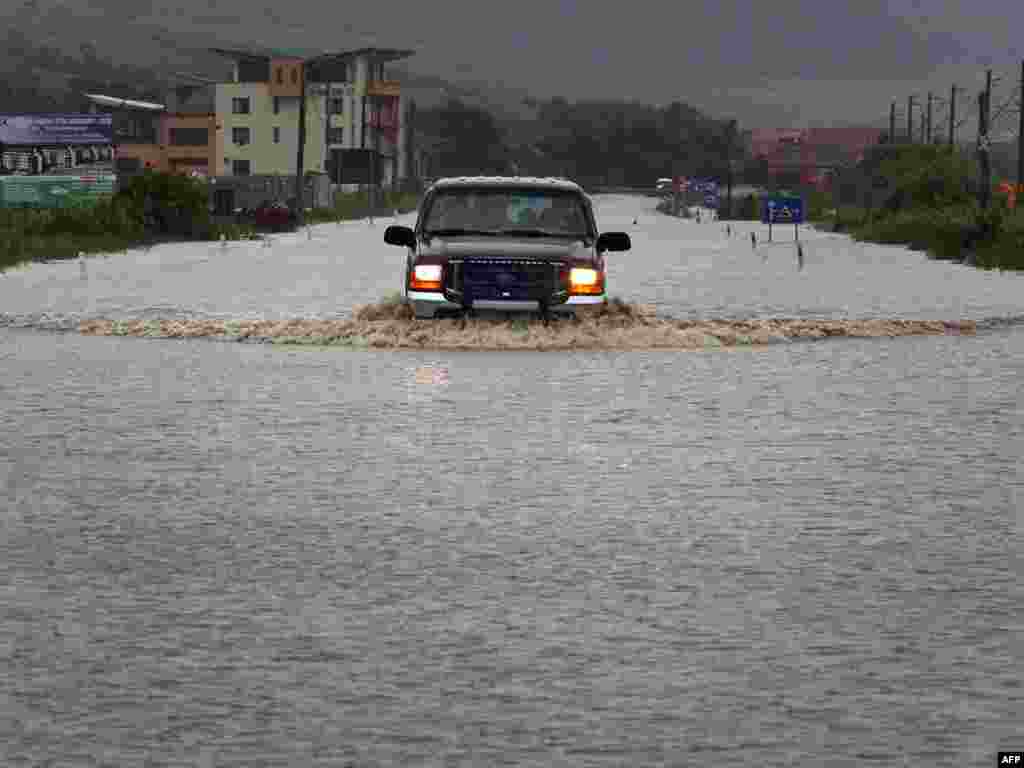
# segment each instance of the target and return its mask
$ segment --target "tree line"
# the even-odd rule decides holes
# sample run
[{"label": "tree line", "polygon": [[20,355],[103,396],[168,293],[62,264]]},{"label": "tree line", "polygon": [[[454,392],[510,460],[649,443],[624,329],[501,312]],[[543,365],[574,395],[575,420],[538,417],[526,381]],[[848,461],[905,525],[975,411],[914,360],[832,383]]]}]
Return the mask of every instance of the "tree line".
[{"label": "tree line", "polygon": [[569,102],[561,97],[537,104],[535,121],[505,127],[485,109],[453,99],[442,105],[416,112],[415,136],[428,161],[426,175],[435,176],[481,173],[567,176],[587,186],[651,186],[656,178],[676,175],[725,178],[731,157],[737,166],[745,161],[735,122],[712,119],[691,106],[677,102],[664,107],[614,100]]}]

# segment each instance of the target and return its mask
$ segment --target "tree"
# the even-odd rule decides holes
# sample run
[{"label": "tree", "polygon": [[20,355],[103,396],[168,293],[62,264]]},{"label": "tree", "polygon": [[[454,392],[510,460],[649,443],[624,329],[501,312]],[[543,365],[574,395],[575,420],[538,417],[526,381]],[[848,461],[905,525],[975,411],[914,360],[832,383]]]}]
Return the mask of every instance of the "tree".
[{"label": "tree", "polygon": [[500,174],[506,172],[508,165],[508,152],[495,119],[490,113],[481,108],[469,106],[452,98],[445,104],[437,108],[420,110],[417,116],[417,122],[426,146],[434,145],[432,166],[434,175],[457,175]]}]

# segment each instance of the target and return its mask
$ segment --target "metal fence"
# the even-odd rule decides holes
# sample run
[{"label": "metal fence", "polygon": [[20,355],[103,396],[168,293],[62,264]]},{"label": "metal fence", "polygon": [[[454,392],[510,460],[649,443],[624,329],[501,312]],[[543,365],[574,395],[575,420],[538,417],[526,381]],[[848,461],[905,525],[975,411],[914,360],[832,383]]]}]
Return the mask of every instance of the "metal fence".
[{"label": "metal fence", "polygon": [[[277,175],[229,176],[214,177],[210,179],[210,205],[216,215],[231,215],[236,209],[256,207],[265,202],[278,202],[290,204],[295,195],[295,177]],[[331,182],[326,175],[308,175],[304,180],[303,204],[307,208],[318,208],[331,207],[333,198]]]}]

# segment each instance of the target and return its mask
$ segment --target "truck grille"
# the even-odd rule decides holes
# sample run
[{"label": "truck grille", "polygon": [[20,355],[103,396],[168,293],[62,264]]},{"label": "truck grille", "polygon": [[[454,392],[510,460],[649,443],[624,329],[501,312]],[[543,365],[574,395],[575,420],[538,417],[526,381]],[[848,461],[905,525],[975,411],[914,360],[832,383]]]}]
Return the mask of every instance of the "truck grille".
[{"label": "truck grille", "polygon": [[514,259],[462,259],[450,261],[451,273],[450,288],[457,294],[461,294],[462,303],[469,306],[475,300],[487,301],[536,301],[550,304],[559,288],[563,263],[547,261]]}]

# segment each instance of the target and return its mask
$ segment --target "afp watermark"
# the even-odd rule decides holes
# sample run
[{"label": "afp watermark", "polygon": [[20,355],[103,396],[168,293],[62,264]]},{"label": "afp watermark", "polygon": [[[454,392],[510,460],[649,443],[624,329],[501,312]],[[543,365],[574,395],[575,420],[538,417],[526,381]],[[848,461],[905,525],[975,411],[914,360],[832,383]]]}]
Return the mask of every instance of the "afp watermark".
[{"label": "afp watermark", "polygon": [[1024,751],[999,751],[997,759],[997,766],[1000,768],[1024,768]]}]

